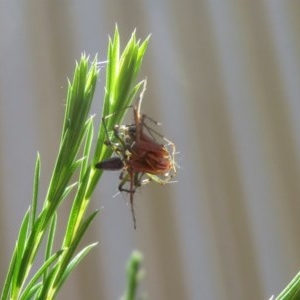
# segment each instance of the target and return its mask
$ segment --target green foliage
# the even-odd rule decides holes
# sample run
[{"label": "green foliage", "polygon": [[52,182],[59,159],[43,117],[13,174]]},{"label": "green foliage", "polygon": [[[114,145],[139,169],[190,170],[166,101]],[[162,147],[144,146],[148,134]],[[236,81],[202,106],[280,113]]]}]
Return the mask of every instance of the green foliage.
[{"label": "green foliage", "polygon": [[[135,83],[142,61],[144,55],[149,41],[149,37],[142,43],[136,40],[135,32],[133,33],[122,54],[120,56],[120,40],[117,26],[116,28],[114,38],[109,40],[106,75],[106,80],[105,93],[103,105],[103,116],[112,116],[106,120],[106,126],[108,131],[112,130],[115,124],[120,124],[125,114],[126,110],[125,108],[129,107],[137,94],[143,82]],[[103,147],[104,142],[106,138],[104,127],[100,125],[98,133],[97,143],[93,161],[94,164],[111,156],[112,152],[111,148]],[[89,192],[92,192],[103,171],[97,171],[92,180]]]},{"label": "green foliage", "polygon": [[140,268],[142,261],[142,255],[139,251],[134,251],[131,256],[127,264],[127,286],[125,294],[126,295],[122,298],[125,300],[134,300],[138,298],[136,296],[137,292],[137,288],[142,275]]},{"label": "green foliage", "polygon": [[[78,246],[86,231],[97,214],[97,210],[86,216],[87,209],[93,192],[101,176],[102,172],[94,168],[95,162],[111,156],[111,150],[104,145],[105,135],[102,123],[98,129],[95,151],[92,155],[92,143],[94,135],[93,119],[90,115],[90,109],[99,75],[100,68],[96,57],[90,64],[88,56],[83,55],[76,65],[73,80],[69,82],[62,133],[57,158],[44,202],[41,211],[37,212],[39,198],[39,188],[41,164],[39,154],[37,157],[34,176],[32,204],[24,216],[1,296],[0,300],[13,299],[54,299],[62,285],[76,266],[97,243],[85,246],[81,251],[77,251]],[[141,83],[135,83],[148,42],[147,38],[141,45],[133,33],[125,49],[121,55],[118,29],[116,28],[113,39],[109,40],[108,55],[108,62],[106,68],[106,85],[102,115],[114,114],[108,123],[108,130],[121,121],[125,113],[125,108],[129,106],[137,93]],[[75,194],[62,244],[56,251],[54,248],[54,242],[56,238],[56,228],[59,206],[70,194],[70,190],[75,190]],[[31,274],[37,253],[41,250],[41,244],[43,240],[47,241],[43,263],[35,274]]]},{"label": "green foliage", "polygon": [[296,300],[300,299],[300,271],[292,280],[288,285],[274,300]]}]

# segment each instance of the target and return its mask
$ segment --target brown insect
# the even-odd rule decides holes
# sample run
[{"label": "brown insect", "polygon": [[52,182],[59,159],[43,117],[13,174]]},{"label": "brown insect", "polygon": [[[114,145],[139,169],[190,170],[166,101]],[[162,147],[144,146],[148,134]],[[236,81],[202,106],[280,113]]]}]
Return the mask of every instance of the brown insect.
[{"label": "brown insect", "polygon": [[[103,123],[108,139],[106,143],[110,146],[117,155],[117,157],[113,157],[95,164],[95,167],[105,170],[122,170],[120,176],[121,181],[118,187],[119,191],[124,191],[130,193],[130,202],[132,215],[135,229],[136,229],[136,221],[133,203],[133,195],[137,187],[152,181],[162,184],[169,183],[176,173],[175,154],[175,145],[147,124],[146,119],[157,125],[159,124],[141,112],[141,105],[144,93],[146,89],[146,81],[144,81],[143,89],[136,104],[133,108],[134,119],[134,123],[130,125],[115,125],[113,132],[113,139],[110,138],[105,125],[105,117]],[[158,143],[157,138],[164,141],[166,143]]]}]

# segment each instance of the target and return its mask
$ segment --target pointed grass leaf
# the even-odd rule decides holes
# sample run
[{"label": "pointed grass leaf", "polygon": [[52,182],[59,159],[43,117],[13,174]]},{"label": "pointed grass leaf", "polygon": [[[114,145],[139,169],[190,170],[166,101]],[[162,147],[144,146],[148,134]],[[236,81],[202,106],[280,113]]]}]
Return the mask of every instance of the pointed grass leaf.
[{"label": "pointed grass leaf", "polygon": [[148,36],[139,47],[138,51],[136,67],[135,73],[138,74],[144,57],[146,51],[148,46],[151,35],[148,35]]},{"label": "pointed grass leaf", "polygon": [[[135,36],[132,36],[131,40],[128,43],[120,59],[120,67],[118,79],[118,86],[116,96],[117,100],[118,99],[122,97],[123,99],[127,99],[128,94],[133,83],[136,79],[137,59],[138,49],[138,45],[135,40]],[[124,103],[124,106],[128,105],[128,103]]]},{"label": "pointed grass leaf", "polygon": [[72,241],[67,249],[66,253],[65,253],[62,261],[60,266],[62,271],[63,270],[64,270],[76,250],[78,245],[87,229],[95,217],[98,213],[98,210],[90,214],[84,222],[80,224],[80,226],[73,237]]},{"label": "pointed grass leaf", "polygon": [[84,94],[86,100],[87,99],[88,99],[89,105],[87,112],[88,114],[90,110],[90,105],[91,105],[96,87],[97,83],[100,73],[100,68],[98,67],[98,63],[97,56],[96,56],[91,64],[87,74],[87,76]]},{"label": "pointed grass leaf", "polygon": [[32,229],[36,218],[36,213],[38,197],[39,186],[40,174],[40,156],[38,152],[37,154],[34,176],[33,191],[33,195],[31,208],[30,217],[30,229]]},{"label": "pointed grass leaf", "polygon": [[[55,212],[52,217],[52,219],[50,225],[48,236],[46,244],[45,258],[45,262],[46,261],[50,258],[52,251],[55,235],[56,228],[57,222],[57,213]],[[47,276],[47,270],[46,269],[43,276],[44,276],[45,279]]]},{"label": "pointed grass leaf", "polygon": [[128,262],[127,267],[127,287],[124,299],[127,300],[135,300],[136,298],[136,292],[140,278],[140,266],[143,259],[142,254],[138,251],[133,251],[133,252]]},{"label": "pointed grass leaf", "polygon": [[67,107],[64,119],[64,127],[60,145],[58,157],[52,177],[49,190],[48,199],[50,201],[54,198],[61,198],[56,194],[57,190],[60,190],[60,186],[65,186],[73,174],[75,170],[73,167],[76,155],[77,155],[83,139],[89,112],[97,81],[99,72],[96,59],[94,60],[89,68],[88,58],[82,55],[80,62],[76,64],[73,80],[69,85],[67,100]]},{"label": "pointed grass leaf", "polygon": [[89,183],[91,168],[88,168],[84,177],[82,181],[83,182],[79,184],[78,190],[76,194],[75,199],[72,206],[68,221],[67,228],[63,243],[64,247],[69,247],[70,244],[73,238],[74,234],[77,230],[84,214],[88,199],[86,199],[86,193]]},{"label": "pointed grass leaf", "polygon": [[78,184],[77,182],[74,183],[66,187],[62,196],[62,200],[66,198],[69,194]]},{"label": "pointed grass leaf", "polygon": [[67,176],[61,177],[60,182],[58,187],[54,187],[53,193],[51,190],[50,193],[49,200],[52,206],[51,211],[54,211],[61,203],[77,183],[73,183],[69,185],[68,186],[71,177],[82,163],[83,159],[80,159],[74,162],[73,162],[71,166],[69,166],[68,171],[67,169],[68,174]]},{"label": "pointed grass leaf", "polygon": [[20,300],[30,299],[29,295],[33,293],[32,289],[36,290],[36,284],[38,280],[42,277],[47,270],[62,254],[65,250],[59,250],[47,259],[44,263],[35,274],[29,282],[23,292],[20,298]]},{"label": "pointed grass leaf", "polygon": [[5,279],[3,288],[0,299],[2,300],[9,299],[9,293],[11,292],[12,288],[13,277],[16,276],[16,267],[15,269],[17,258],[17,242],[16,245],[14,249],[12,257],[8,270],[7,275]]},{"label": "pointed grass leaf", "polygon": [[23,221],[21,225],[19,235],[17,240],[18,248],[18,256],[20,255],[22,256],[24,252],[25,246],[26,248],[26,243],[27,239],[29,226],[30,216],[30,211],[31,209],[29,208],[26,213],[24,217]]},{"label": "pointed grass leaf", "polygon": [[26,249],[29,224],[30,218],[30,208],[29,208],[26,213],[23,219],[16,244],[16,259],[14,267],[14,274],[12,282],[12,290],[16,290],[20,288],[20,285],[18,281],[18,275],[22,266],[22,261],[25,249]]},{"label": "pointed grass leaf", "polygon": [[19,245],[17,245],[17,259],[20,263],[20,265],[17,264],[15,272],[16,272],[15,277],[15,283],[13,289],[13,293],[18,293],[24,282],[29,272],[32,265],[41,241],[45,231],[45,227],[47,223],[46,221],[47,217],[47,211],[44,209],[36,220],[32,229],[26,241],[25,249],[22,253],[22,257],[18,258],[21,253],[18,250]]},{"label": "pointed grass leaf", "polygon": [[72,258],[76,250],[78,245],[87,229],[99,211],[95,211],[83,222],[77,230],[69,246],[64,249],[66,249],[61,259],[56,266],[49,275],[47,281],[44,286],[41,295],[42,299],[52,299],[58,291],[62,284],[70,273],[71,272],[65,273]]},{"label": "pointed grass leaf", "polygon": [[26,295],[23,296],[25,297],[20,297],[20,299],[18,300],[23,300],[38,299],[37,296],[39,290],[42,286],[42,282],[40,282],[38,283],[31,288],[26,294]]},{"label": "pointed grass leaf", "polygon": [[70,274],[73,270],[80,262],[98,243],[94,243],[92,244],[87,246],[74,257],[68,265],[63,274],[61,277],[60,281],[59,281],[57,286],[57,290],[59,290]]},{"label": "pointed grass leaf", "polygon": [[[58,290],[74,268],[95,245],[95,243],[86,247],[74,257],[78,245],[97,212],[93,213],[84,219],[92,193],[102,173],[94,168],[94,161],[101,155],[111,155],[112,151],[109,147],[103,147],[106,136],[103,128],[100,124],[93,164],[89,163],[93,137],[93,120],[89,113],[100,71],[96,57],[90,65],[89,57],[83,54],[75,69],[73,79],[68,81],[68,88],[63,126],[58,154],[43,207],[41,212],[37,216],[37,206],[39,195],[40,167],[40,157],[38,153],[35,168],[31,210],[26,213],[20,232],[3,290],[1,300],[12,299],[53,299]],[[107,76],[103,108],[103,115],[117,114],[107,122],[110,129],[122,119],[125,113],[125,109],[133,100],[140,87],[135,81],[147,46],[148,41],[144,41],[141,46],[133,33],[123,52],[120,57],[120,38],[117,26],[116,27],[113,39],[109,41],[108,56]],[[68,196],[75,186],[78,186],[70,214],[62,246],[63,250],[52,255],[56,227],[57,209],[64,199]],[[46,243],[45,262],[29,281],[28,276],[34,263],[42,242],[46,236]],[[78,183],[69,184],[74,175],[79,176]],[[124,108],[121,113],[117,112],[118,108]],[[83,157],[78,158],[81,150]]]},{"label": "pointed grass leaf", "polygon": [[89,157],[90,151],[91,153],[91,149],[93,138],[93,117],[90,117],[86,125],[86,139],[83,152],[83,157],[85,158],[82,163],[79,177],[79,181],[82,181],[85,173],[86,173],[88,165]]},{"label": "pointed grass leaf", "polygon": [[106,92],[104,105],[104,109],[103,113],[108,114],[112,113],[111,112],[111,108],[114,106],[115,98],[114,96],[116,84],[116,78],[118,77],[119,67],[120,44],[120,39],[118,29],[116,25],[113,40],[109,39],[108,54],[107,60],[108,60],[106,75]]},{"label": "pointed grass leaf", "polygon": [[[110,40],[108,50],[108,61],[106,75],[106,84],[103,108],[102,117],[111,116],[107,121],[106,126],[108,131],[112,130],[115,124],[119,124],[122,120],[125,114],[125,108],[130,106],[138,89],[134,84],[141,66],[142,60],[146,50],[149,40],[149,36],[140,46],[140,41],[137,41],[135,31],[132,35],[120,57],[120,41],[117,26],[116,28],[113,40]],[[101,123],[98,131],[96,148],[93,160],[93,165],[97,162],[110,157],[112,153],[111,149],[108,147],[102,147],[106,139],[105,131]],[[97,171],[94,175],[93,182],[98,181],[102,173]],[[91,187],[95,187],[94,182]]]},{"label": "pointed grass leaf", "polygon": [[274,300],[295,300],[300,299],[300,271],[285,288]]}]

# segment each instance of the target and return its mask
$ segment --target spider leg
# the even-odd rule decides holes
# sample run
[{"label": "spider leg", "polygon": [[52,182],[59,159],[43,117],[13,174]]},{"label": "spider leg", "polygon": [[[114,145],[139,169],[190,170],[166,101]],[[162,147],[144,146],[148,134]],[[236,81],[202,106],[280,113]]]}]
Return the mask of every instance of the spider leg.
[{"label": "spider leg", "polygon": [[[136,228],[136,221],[134,208],[133,203],[133,193],[135,192],[131,192],[130,195],[130,199],[131,211],[133,219],[134,227],[135,230]],[[131,171],[130,176],[130,189],[135,191],[133,179],[133,175]]]},{"label": "spider leg", "polygon": [[[130,194],[130,202],[132,217],[133,217],[134,229],[136,229],[136,221],[134,208],[133,203],[134,205],[134,200],[133,196],[135,192],[136,187],[134,183],[134,179],[133,172],[127,172],[127,174],[126,175],[124,171],[120,173],[120,179],[121,181],[118,187],[119,191],[124,191]],[[130,183],[129,189],[125,188],[124,189],[124,185],[128,182]]]}]

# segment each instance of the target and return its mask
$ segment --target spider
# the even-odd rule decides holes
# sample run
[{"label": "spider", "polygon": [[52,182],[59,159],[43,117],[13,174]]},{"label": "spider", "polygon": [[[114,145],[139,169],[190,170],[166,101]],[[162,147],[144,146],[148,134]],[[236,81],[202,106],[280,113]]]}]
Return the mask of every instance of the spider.
[{"label": "spider", "polygon": [[[118,188],[120,192],[124,191],[130,194],[130,202],[133,221],[136,230],[136,221],[133,203],[133,196],[137,187],[152,181],[162,184],[168,183],[176,175],[176,166],[174,158],[175,154],[175,145],[147,124],[146,119],[157,125],[160,125],[150,118],[140,112],[143,96],[146,89],[146,81],[144,81],[143,89],[136,104],[133,108],[134,123],[130,125],[115,125],[112,139],[109,135],[105,123],[105,119],[109,117],[104,117],[102,120],[106,133],[107,139],[106,145],[111,147],[117,156],[97,163],[94,167],[105,170],[122,170],[119,178],[120,182]],[[160,143],[155,138],[159,138],[165,141],[165,145]]]}]

